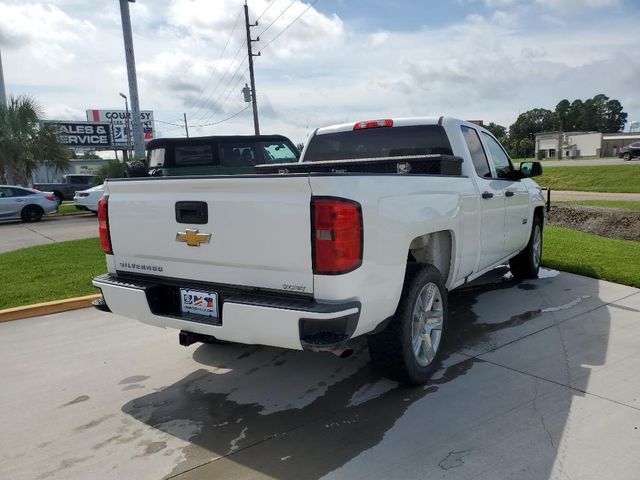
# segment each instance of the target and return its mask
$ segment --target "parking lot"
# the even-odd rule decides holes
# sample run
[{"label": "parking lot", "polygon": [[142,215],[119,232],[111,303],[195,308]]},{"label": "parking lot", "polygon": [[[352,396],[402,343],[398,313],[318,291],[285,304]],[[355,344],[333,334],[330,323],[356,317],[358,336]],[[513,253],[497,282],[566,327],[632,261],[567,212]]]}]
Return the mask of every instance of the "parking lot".
[{"label": "parking lot", "polygon": [[98,233],[96,216],[91,214],[84,214],[64,217],[60,216],[45,216],[39,223],[11,222],[0,223],[0,253],[6,252],[30,246],[52,243],[62,241],[96,237]]},{"label": "parking lot", "polygon": [[0,394],[0,479],[134,478],[139,479],[270,478],[285,479],[318,478],[450,478],[459,479],[636,478],[640,467],[640,351],[640,290],[547,269],[538,281],[516,282],[501,268],[468,287],[450,294],[450,326],[446,360],[427,386],[410,389],[379,377],[370,365],[363,342],[356,344],[356,353],[344,361],[333,356],[233,344],[178,346],[176,331],[166,331],[89,309],[0,324],[0,373],[4,381]]}]

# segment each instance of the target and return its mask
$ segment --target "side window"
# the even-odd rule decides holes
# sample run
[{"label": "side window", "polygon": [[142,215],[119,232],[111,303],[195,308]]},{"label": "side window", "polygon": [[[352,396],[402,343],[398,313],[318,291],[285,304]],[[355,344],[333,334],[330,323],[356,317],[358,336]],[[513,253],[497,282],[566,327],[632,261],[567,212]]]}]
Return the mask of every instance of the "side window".
[{"label": "side window", "polygon": [[511,163],[508,156],[497,141],[492,137],[484,132],[483,131],[484,138],[489,150],[498,178],[508,178],[513,170]]},{"label": "side window", "polygon": [[13,197],[21,197],[31,195],[35,192],[30,192],[30,191],[18,188],[11,188]]},{"label": "side window", "polygon": [[246,143],[235,143],[229,142],[220,144],[220,150],[221,164],[224,166],[235,167],[248,166],[252,166],[256,164],[257,160],[255,145]]},{"label": "side window", "polygon": [[286,144],[282,142],[263,142],[262,144],[263,152],[263,156],[267,164],[268,163],[287,163],[296,162],[298,158],[297,154]]},{"label": "side window", "polygon": [[475,169],[478,176],[486,178],[491,178],[491,173],[488,161],[477,132],[475,129],[465,126],[460,126],[466,143],[470,152]]},{"label": "side window", "polygon": [[213,153],[213,149],[211,144],[203,144],[199,145],[193,145],[175,146],[174,151],[174,161],[175,167],[183,167],[203,165],[213,165],[218,163],[214,162]]},{"label": "side window", "polygon": [[13,197],[13,192],[11,188],[5,187],[0,187],[0,198],[6,198]]},{"label": "side window", "polygon": [[68,183],[78,185],[87,185],[90,183],[91,177],[81,176],[68,176]]}]

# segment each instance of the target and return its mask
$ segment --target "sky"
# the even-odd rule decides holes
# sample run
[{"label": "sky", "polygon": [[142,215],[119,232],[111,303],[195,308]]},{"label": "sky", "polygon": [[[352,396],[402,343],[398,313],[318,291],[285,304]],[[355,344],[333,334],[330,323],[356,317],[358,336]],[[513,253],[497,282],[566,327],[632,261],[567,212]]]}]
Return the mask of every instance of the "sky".
[{"label": "sky", "polygon": [[[387,117],[448,115],[464,119],[480,119],[509,127],[521,112],[538,107],[553,109],[561,99],[588,98],[601,93],[620,100],[630,120],[640,120],[640,0],[308,0],[248,0],[251,21],[259,20],[251,33],[261,41],[254,42],[257,102],[262,133],[287,134],[295,142],[303,142],[313,129],[330,124]],[[141,108],[154,111],[157,136],[184,136],[183,113],[187,115],[191,135],[253,134],[252,115],[240,92],[248,77],[242,0],[138,0],[130,5]],[[7,94],[27,94],[39,100],[47,119],[86,120],[85,109],[124,109],[120,91],[129,94],[118,0],[52,0],[47,2],[0,0],[0,44]]]}]

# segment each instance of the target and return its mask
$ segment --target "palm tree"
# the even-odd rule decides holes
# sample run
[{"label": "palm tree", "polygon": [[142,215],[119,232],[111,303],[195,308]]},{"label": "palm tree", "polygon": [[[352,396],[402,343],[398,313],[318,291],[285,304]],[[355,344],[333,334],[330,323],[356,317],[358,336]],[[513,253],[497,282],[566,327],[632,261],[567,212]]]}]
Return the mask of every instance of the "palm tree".
[{"label": "palm tree", "polygon": [[11,96],[6,105],[0,104],[0,178],[8,176],[12,178],[15,183],[26,186],[29,182],[33,171],[40,165],[47,165],[58,171],[68,170],[70,153],[69,149],[58,142],[55,127],[45,124],[41,124],[42,109],[36,101],[28,96]]}]

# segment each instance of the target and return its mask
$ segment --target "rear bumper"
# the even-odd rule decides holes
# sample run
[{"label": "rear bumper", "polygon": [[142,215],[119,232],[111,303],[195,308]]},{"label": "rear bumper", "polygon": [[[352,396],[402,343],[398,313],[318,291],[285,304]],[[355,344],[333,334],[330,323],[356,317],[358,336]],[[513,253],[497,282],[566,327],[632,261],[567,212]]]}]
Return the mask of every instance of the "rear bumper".
[{"label": "rear bumper", "polygon": [[[177,280],[150,280],[106,274],[94,278],[93,285],[101,290],[108,309],[116,314],[135,319],[148,324],[212,336],[217,339],[246,344],[259,344],[291,349],[330,350],[343,347],[356,330],[361,308],[360,302],[321,303],[312,299],[259,293],[228,286],[198,284],[197,286]],[[180,312],[179,287],[189,287],[218,293],[221,317],[215,324],[203,319],[188,317]]]}]

